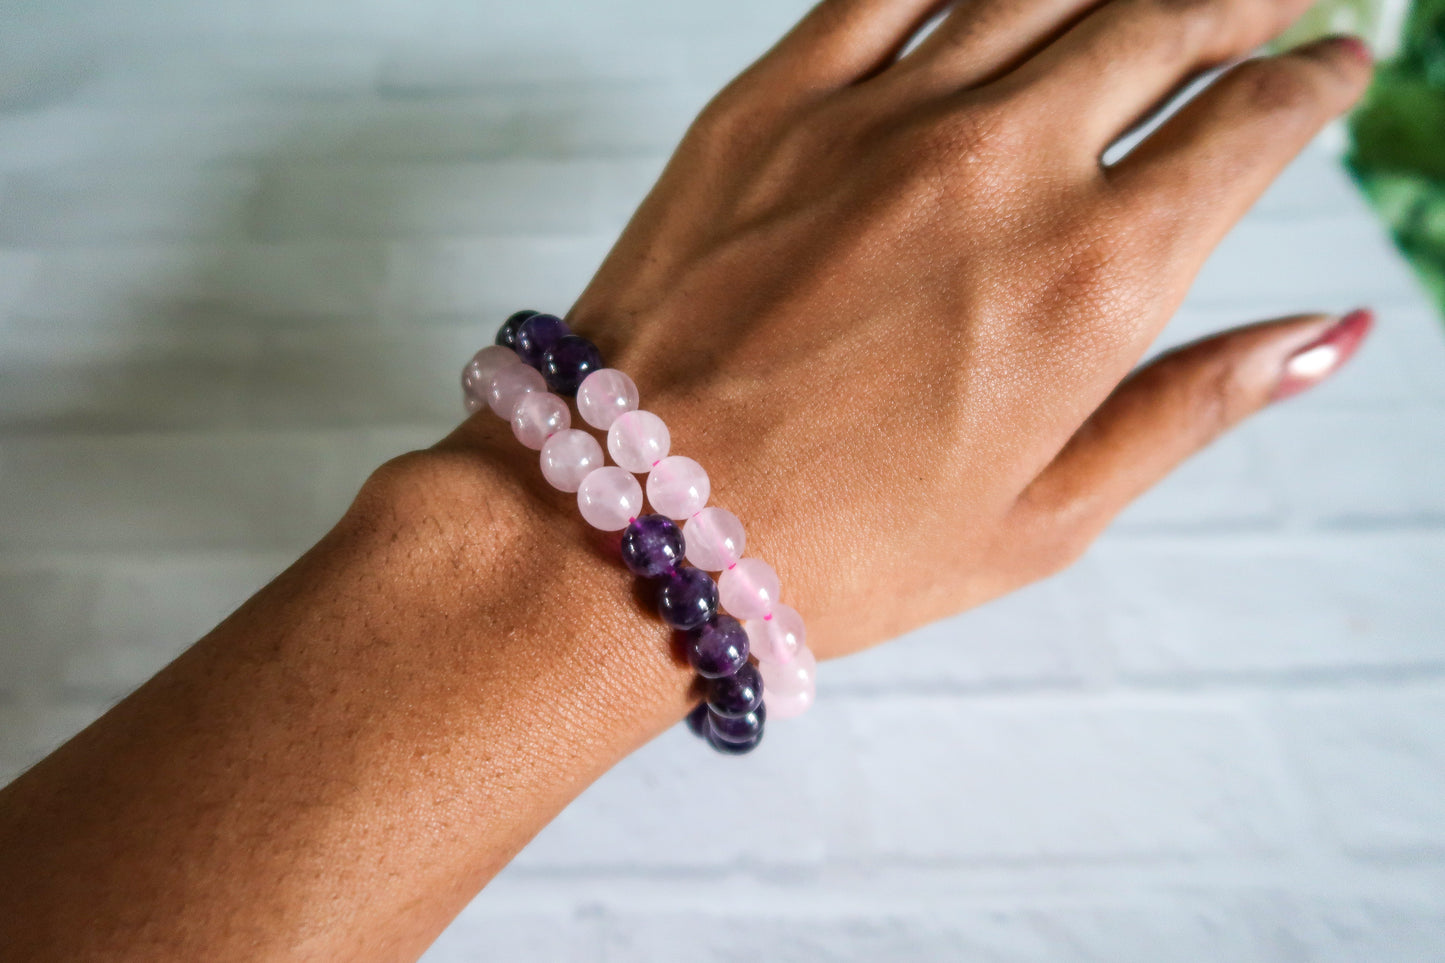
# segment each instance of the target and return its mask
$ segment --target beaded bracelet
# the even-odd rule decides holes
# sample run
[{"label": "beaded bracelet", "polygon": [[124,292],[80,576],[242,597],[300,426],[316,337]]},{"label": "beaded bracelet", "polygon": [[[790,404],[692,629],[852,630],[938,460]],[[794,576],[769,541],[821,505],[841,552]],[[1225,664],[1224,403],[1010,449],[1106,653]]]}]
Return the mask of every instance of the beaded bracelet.
[{"label": "beaded bracelet", "polygon": [[[805,644],[805,628],[799,612],[778,601],[781,587],[777,573],[763,560],[743,556],[745,533],[735,514],[708,504],[711,483],[701,465],[689,457],[670,454],[671,435],[660,417],[640,408],[637,387],[624,372],[604,367],[598,347],[572,332],[561,318],[531,310],[513,313],[500,328],[494,344],[479,351],[462,371],[463,399],[470,413],[486,407],[509,421],[517,439],[539,452],[543,477],[556,489],[577,494],[580,513],[590,525],[604,531],[622,531],[621,558],[632,573],[657,582],[657,611],[670,626],[684,633],[688,662],[705,681],[706,699],[687,715],[687,726],[721,753],[743,754],[759,745],[768,713],[781,719],[802,714],[814,701],[816,660]],[[607,450],[615,464],[606,466],[601,444],[592,434],[571,427],[571,412],[563,396],[574,396],[579,415],[589,425],[607,433]],[[645,473],[649,514],[642,514],[644,489],[634,475]]]}]

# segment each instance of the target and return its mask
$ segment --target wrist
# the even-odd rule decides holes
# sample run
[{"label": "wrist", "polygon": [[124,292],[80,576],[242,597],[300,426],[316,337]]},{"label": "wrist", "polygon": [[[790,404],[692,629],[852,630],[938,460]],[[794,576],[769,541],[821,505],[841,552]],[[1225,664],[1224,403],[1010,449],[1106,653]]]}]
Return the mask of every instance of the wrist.
[{"label": "wrist", "polygon": [[489,418],[471,419],[435,448],[402,456],[374,473],[342,526],[373,543],[368,554],[379,555],[395,596],[378,600],[399,618],[415,622],[405,633],[434,658],[455,659],[455,672],[484,684],[500,672],[511,677],[510,699],[537,724],[554,715],[566,723],[534,726],[533,743],[556,737],[556,751],[569,755],[586,746],[600,772],[681,718],[693,701],[691,671],[666,627],[617,557],[616,535],[591,530],[578,516],[574,496],[554,490],[539,477],[534,453],[516,445],[504,425]]}]

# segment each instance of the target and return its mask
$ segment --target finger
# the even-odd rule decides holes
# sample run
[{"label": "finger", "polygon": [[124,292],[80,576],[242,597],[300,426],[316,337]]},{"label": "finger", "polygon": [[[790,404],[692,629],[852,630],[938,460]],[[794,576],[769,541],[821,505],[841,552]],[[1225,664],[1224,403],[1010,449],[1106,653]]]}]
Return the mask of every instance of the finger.
[{"label": "finger", "polygon": [[1186,265],[1197,266],[1274,179],[1326,123],[1346,110],[1364,91],[1371,70],[1368,50],[1355,38],[1331,38],[1280,56],[1249,61],[1227,72],[1108,172],[1125,208],[1149,212],[1161,254],[1171,245],[1183,245]]},{"label": "finger", "polygon": [[1341,368],[1371,329],[1373,315],[1359,309],[1337,319],[1321,315],[1304,316],[1235,329],[1178,349],[1143,367],[1119,386],[1026,491],[1016,510],[1040,516],[1088,541],[1129,503],[1218,436],[1268,404],[1312,387]]},{"label": "finger", "polygon": [[986,83],[1009,70],[1067,29],[1083,12],[1098,4],[1101,0],[974,0],[958,3],[921,44],[898,64],[898,77],[925,95],[940,95]]},{"label": "finger", "polygon": [[1113,0],[1097,8],[1005,81],[1013,89],[1027,90],[1056,117],[1067,121],[1067,135],[1082,147],[1097,154],[1135,124],[1192,75],[1249,52],[1280,32],[1309,5],[1310,0]]},{"label": "finger", "polygon": [[904,46],[938,9],[945,5],[946,0],[822,0],[759,62],[758,68],[765,72],[780,71],[801,88],[810,89],[843,87],[868,77],[892,63]]}]

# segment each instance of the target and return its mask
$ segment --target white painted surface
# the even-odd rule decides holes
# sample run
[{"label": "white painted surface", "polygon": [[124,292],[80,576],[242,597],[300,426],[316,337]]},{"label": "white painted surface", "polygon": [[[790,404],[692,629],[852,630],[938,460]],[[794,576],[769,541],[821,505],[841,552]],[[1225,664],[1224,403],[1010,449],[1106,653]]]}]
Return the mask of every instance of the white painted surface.
[{"label": "white painted surface", "polygon": [[[1132,508],[1089,558],[1064,576],[825,671],[820,707],[746,761],[713,758],[678,731],[631,758],[567,810],[450,929],[428,960],[922,959],[988,961],[1434,961],[1445,955],[1445,350],[1439,323],[1343,175],[1321,152],[1302,158],[1213,259],[1165,341],[1297,309],[1376,305],[1382,328],[1341,378],[1254,421]],[[0,14],[0,772],[8,776],[73,732],[212,624],[326,528],[373,464],[454,424],[456,367],[516,305],[568,305],[706,94],[781,32],[800,6],[775,0],[574,2],[53,0]]]}]

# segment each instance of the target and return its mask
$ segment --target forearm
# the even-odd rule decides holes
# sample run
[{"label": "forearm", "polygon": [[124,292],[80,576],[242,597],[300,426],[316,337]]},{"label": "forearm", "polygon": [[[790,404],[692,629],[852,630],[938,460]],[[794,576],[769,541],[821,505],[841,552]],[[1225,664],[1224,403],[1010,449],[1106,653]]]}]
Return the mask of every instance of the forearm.
[{"label": "forearm", "polygon": [[381,470],[345,517],[319,544],[168,668],[0,794],[0,917],[9,959],[409,959],[419,954],[469,898],[572,798],[608,767],[686,712],[689,673],[672,653],[670,636],[635,602],[627,573],[603,558],[561,496],[528,483],[515,460],[486,438],[458,438],[444,450],[415,456]]},{"label": "forearm", "polygon": [[[957,3],[921,44],[910,43],[940,5],[829,0],[709,105],[567,319],[627,373],[688,455],[705,465],[719,504],[745,520],[748,551],[775,568],[819,658],[847,655],[1025,584],[1066,566],[1132,498],[1246,414],[1328,377],[1370,329],[1369,314],[1307,315],[1220,334],[1131,372],[1217,240],[1307,140],[1365,89],[1370,61],[1358,42],[1338,38],[1231,68],[1115,164],[1104,154],[1172,89],[1265,41],[1304,0],[1257,4],[1069,4]],[[435,450],[386,467],[321,543],[163,673],[0,795],[0,943],[7,960],[276,959],[413,959],[471,895],[593,778],[687,711],[691,674],[599,537],[578,519],[574,497],[546,488],[536,459],[484,412]]]}]

